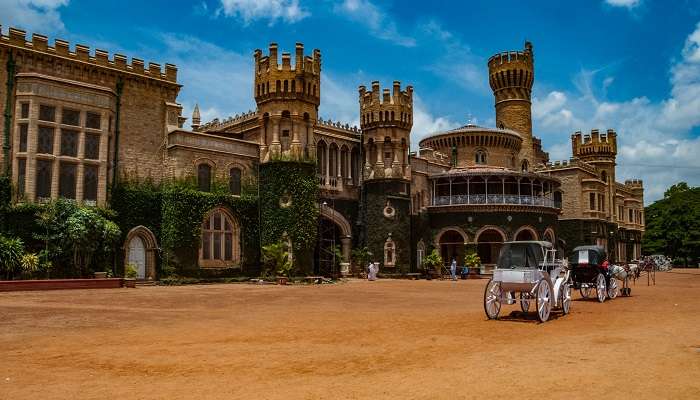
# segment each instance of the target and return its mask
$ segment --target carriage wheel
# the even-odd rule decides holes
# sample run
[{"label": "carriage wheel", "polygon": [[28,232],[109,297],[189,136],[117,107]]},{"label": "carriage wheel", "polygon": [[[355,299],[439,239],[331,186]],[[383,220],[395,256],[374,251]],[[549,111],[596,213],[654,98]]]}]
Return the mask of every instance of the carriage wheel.
[{"label": "carriage wheel", "polygon": [[562,288],[561,287],[562,293],[562,311],[565,315],[569,313],[570,312],[572,292],[571,287],[569,284],[564,284]]},{"label": "carriage wheel", "polygon": [[605,301],[607,293],[606,285],[606,281],[604,275],[602,274],[598,274],[596,281],[596,292],[598,301],[602,303],[603,302]]},{"label": "carriage wheel", "polygon": [[530,300],[529,296],[523,293],[520,293],[520,302],[521,310],[525,313],[529,312]]},{"label": "carriage wheel", "polygon": [[484,296],[484,309],[486,314],[489,319],[494,319],[498,318],[501,306],[501,302],[502,292],[499,282],[496,282],[491,279],[488,283],[485,289]]},{"label": "carriage wheel", "polygon": [[584,287],[581,287],[580,289],[580,293],[583,298],[586,299],[590,298],[590,295],[592,288],[588,286]]},{"label": "carriage wheel", "polygon": [[551,289],[549,283],[544,279],[539,282],[537,289],[536,305],[537,307],[538,317],[541,322],[546,322],[549,317],[551,309]]},{"label": "carriage wheel", "polygon": [[611,278],[608,285],[607,292],[607,296],[611,299],[615,299],[618,295],[619,293],[619,289],[617,281],[615,278]]}]

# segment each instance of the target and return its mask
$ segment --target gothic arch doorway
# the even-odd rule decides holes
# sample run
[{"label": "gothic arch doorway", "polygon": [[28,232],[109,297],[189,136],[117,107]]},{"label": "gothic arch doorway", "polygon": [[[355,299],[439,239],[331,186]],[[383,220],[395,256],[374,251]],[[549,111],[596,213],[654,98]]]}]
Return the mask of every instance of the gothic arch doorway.
[{"label": "gothic arch doorway", "polygon": [[156,258],[157,242],[155,237],[151,231],[144,226],[137,226],[128,233],[124,243],[124,266],[131,264],[137,271],[137,279],[147,279],[152,280],[156,278]]},{"label": "gothic arch doorway", "polygon": [[[346,275],[350,274],[352,235],[351,225],[343,215],[324,202],[321,206],[319,212],[319,225],[318,240],[315,253],[314,272],[315,274],[327,276]],[[341,260],[338,262],[335,249],[340,248]]]}]

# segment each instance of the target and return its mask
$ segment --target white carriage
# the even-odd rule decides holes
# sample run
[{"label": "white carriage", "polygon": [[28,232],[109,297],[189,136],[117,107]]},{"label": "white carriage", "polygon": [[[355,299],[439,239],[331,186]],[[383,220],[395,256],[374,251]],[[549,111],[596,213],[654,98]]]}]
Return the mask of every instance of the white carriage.
[{"label": "white carriage", "polygon": [[489,320],[498,318],[502,304],[514,304],[518,300],[523,312],[528,312],[531,302],[535,302],[537,314],[540,321],[544,322],[548,320],[553,309],[559,309],[564,314],[569,314],[571,303],[571,286],[569,278],[569,271],[564,262],[556,259],[556,252],[551,243],[543,241],[519,241],[504,243],[499,256],[498,265],[494,270],[493,275],[486,286],[484,297],[484,309]]}]

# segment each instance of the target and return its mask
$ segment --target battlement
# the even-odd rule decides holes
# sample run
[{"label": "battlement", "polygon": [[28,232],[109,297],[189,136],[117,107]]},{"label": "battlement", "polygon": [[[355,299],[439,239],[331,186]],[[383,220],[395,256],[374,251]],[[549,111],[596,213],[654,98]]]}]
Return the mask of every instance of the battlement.
[{"label": "battlement", "polygon": [[71,51],[70,42],[60,39],[54,39],[54,45],[50,46],[47,36],[36,33],[32,34],[31,42],[27,40],[25,30],[10,27],[7,35],[1,34],[2,30],[0,25],[0,44],[44,54],[109,68],[143,76],[149,78],[162,80],[177,83],[177,69],[175,65],[166,63],[163,69],[159,63],[148,62],[147,69],[142,59],[132,58],[131,63],[127,63],[127,57],[120,54],[114,54],[111,60],[107,51],[95,48],[94,54],[90,54],[90,47],[77,43]]},{"label": "battlement", "polygon": [[278,55],[278,47],[277,43],[270,43],[269,48],[269,55],[263,55],[262,50],[256,49],[254,53],[255,67],[255,80],[254,95],[258,104],[272,100],[296,99],[306,101],[319,106],[320,100],[321,50],[315,49],[312,56],[304,56],[304,45],[296,42],[296,48],[294,64],[292,62],[291,53],[283,52],[281,56],[281,65]]},{"label": "battlement", "polygon": [[248,110],[250,111],[246,112],[220,120],[216,118],[194,129],[196,131],[204,132],[209,131],[219,131],[224,130],[230,127],[244,122],[253,120],[257,120],[258,115],[258,111]]},{"label": "battlement", "polygon": [[630,180],[625,180],[624,185],[626,187],[630,189],[642,189],[643,187],[643,181],[639,179],[628,179]]},{"label": "battlement", "polygon": [[330,119],[324,120],[320,117],[317,121],[317,126],[321,127],[320,126],[332,128],[336,130],[341,130],[352,134],[357,135],[361,134],[361,129],[356,126],[351,126],[346,123],[344,124],[338,121],[333,121]]},{"label": "battlement", "polygon": [[559,170],[571,168],[578,168],[582,170],[590,173],[597,176],[598,172],[595,167],[582,160],[575,158],[571,158],[568,160],[559,160],[548,162],[543,166],[535,169],[538,171],[543,171],[541,172]]},{"label": "battlement", "polygon": [[409,85],[402,92],[400,81],[393,81],[393,91],[387,88],[381,90],[379,81],[373,81],[371,91],[367,91],[367,88],[363,85],[359,86],[359,96],[361,120],[361,125],[364,130],[365,127],[388,126],[398,126],[403,128],[410,129],[412,124],[413,87]]},{"label": "battlement", "polygon": [[[511,51],[499,53],[489,58],[488,62],[489,76],[489,82],[492,89],[497,96],[498,101],[498,92],[505,89],[511,89],[513,93],[507,98],[513,98],[513,94],[517,95],[516,98],[524,98],[529,99],[531,90],[534,80],[534,56],[531,43],[526,41],[524,51]],[[518,94],[517,88],[521,90]]]},{"label": "battlement", "polygon": [[599,159],[602,157],[614,159],[617,153],[616,132],[612,129],[608,129],[606,133],[602,133],[597,129],[593,129],[590,134],[583,134],[579,131],[575,132],[571,137],[572,147],[572,154],[576,157],[589,160],[594,158]]}]

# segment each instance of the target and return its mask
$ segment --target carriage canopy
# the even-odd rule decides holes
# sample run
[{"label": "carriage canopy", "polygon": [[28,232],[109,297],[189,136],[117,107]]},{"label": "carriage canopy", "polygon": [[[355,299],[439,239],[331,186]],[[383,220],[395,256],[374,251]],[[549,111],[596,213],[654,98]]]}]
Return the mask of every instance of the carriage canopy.
[{"label": "carriage canopy", "polygon": [[600,246],[579,246],[574,249],[570,259],[571,264],[579,264],[577,265],[586,264],[594,265],[598,266],[602,264],[606,257],[606,252],[604,248]]},{"label": "carriage canopy", "polygon": [[552,249],[552,244],[545,241],[517,241],[515,242],[506,242],[501,249],[498,264],[498,268],[537,268],[544,262],[546,250]]}]

